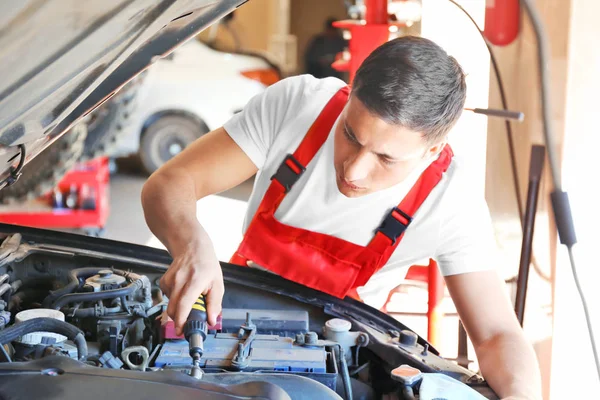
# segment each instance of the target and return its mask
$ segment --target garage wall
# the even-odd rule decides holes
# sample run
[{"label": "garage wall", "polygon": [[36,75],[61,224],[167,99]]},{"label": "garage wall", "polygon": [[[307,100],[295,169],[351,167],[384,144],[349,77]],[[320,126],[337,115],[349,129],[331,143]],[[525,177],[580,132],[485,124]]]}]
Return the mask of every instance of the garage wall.
[{"label": "garage wall", "polygon": [[[278,5],[278,0],[251,0],[243,5],[234,12],[234,16],[230,24],[239,40],[240,47],[245,50],[249,50],[264,53],[268,51],[270,37],[278,26],[276,13]],[[207,40],[217,30],[217,47],[226,50],[233,50],[235,42],[231,33],[224,27],[215,25],[202,32],[198,37],[202,40]]]},{"label": "garage wall", "polygon": [[296,36],[297,40],[297,53],[298,67],[296,73],[304,73],[304,55],[307,47],[313,36],[322,32],[324,24],[329,16],[340,20],[348,18],[343,0],[291,0],[291,10],[290,33]]},{"label": "garage wall", "polygon": [[[600,144],[597,113],[599,104],[598,95],[600,88],[600,47],[597,42],[600,37],[600,26],[598,22],[600,7],[598,0],[572,0],[568,35],[569,46],[566,87],[565,132],[562,175],[563,187],[569,194],[578,242],[574,248],[579,279],[587,300],[594,329],[596,343],[600,345],[600,293],[597,288],[600,277],[597,254],[598,228],[600,221],[596,191],[597,173],[594,164]],[[572,387],[560,379],[569,373],[569,368],[576,364],[580,382],[585,382],[586,393],[600,393],[600,386],[594,364],[583,311],[563,245],[558,251],[554,285],[554,330],[552,354],[552,400],[573,397]],[[578,350],[573,351],[572,345]]]},{"label": "garage wall", "polygon": [[[600,51],[596,42],[600,32],[595,16],[600,12],[600,3],[596,0],[536,0],[550,41],[551,59],[549,67],[551,74],[551,117],[554,123],[556,148],[559,153],[565,187],[569,190],[579,242],[576,251],[579,256],[578,269],[598,331],[600,310],[597,305],[600,297],[592,284],[600,277],[597,268],[590,268],[596,261],[593,241],[596,235],[599,220],[596,206],[592,206],[585,164],[595,157],[598,141],[589,140],[598,136],[590,133],[596,125],[597,91],[600,87],[597,72],[600,68]],[[525,318],[525,331],[533,342],[542,368],[545,399],[559,399],[572,397],[572,387],[560,378],[566,375],[569,367],[577,366],[578,380],[585,382],[586,392],[594,393],[599,390],[581,305],[574,284],[564,246],[558,244],[550,207],[549,194],[552,189],[549,165],[546,159],[534,240],[534,254],[539,268],[532,267]],[[508,46],[495,48],[504,81],[510,108],[525,112],[525,120],[521,123],[513,123],[517,162],[522,195],[526,196],[531,144],[544,144],[539,93],[535,36],[528,19],[523,17],[519,39]],[[486,196],[503,243],[515,243],[512,247],[504,246],[505,257],[514,265],[518,265],[521,235],[511,173],[504,122],[490,119],[488,132]],[[491,74],[490,105],[497,107],[501,105],[495,77]],[[542,279],[545,274],[550,280]]]}]

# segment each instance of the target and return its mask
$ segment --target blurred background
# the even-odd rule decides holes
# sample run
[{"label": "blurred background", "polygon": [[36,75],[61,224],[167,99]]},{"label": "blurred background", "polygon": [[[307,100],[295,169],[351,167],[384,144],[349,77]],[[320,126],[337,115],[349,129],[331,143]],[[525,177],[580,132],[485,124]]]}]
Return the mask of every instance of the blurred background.
[{"label": "blurred background", "polygon": [[[73,129],[33,162],[49,168],[27,168],[18,183],[0,193],[1,214],[31,215],[23,223],[163,248],[145,224],[140,202],[141,187],[151,173],[197,138],[223,124],[253,97],[282,78],[307,73],[318,77],[335,76],[350,83],[348,67],[351,57],[352,24],[364,20],[364,1],[323,0],[252,0],[148,69],[87,117],[87,135]],[[466,71],[468,88],[467,108],[502,108],[502,91],[509,109],[524,113],[524,121],[507,121],[466,111],[450,136],[455,152],[467,157],[472,173],[472,191],[464,196],[485,194],[492,215],[499,252],[483,261],[497,264],[514,302],[524,230],[520,221],[524,211],[532,146],[543,144],[535,36],[529,21],[521,16],[494,14],[493,0],[457,0],[482,30],[487,30],[487,42],[493,50],[501,80],[494,69],[486,43],[471,20],[454,2],[443,0],[389,0],[389,38],[416,34],[433,40],[455,57]],[[551,113],[556,125],[564,185],[569,188],[578,236],[580,274],[596,326],[600,323],[600,296],[593,286],[600,276],[592,243],[599,220],[590,186],[597,179],[587,179],[599,142],[594,119],[599,81],[600,57],[597,42],[600,32],[594,16],[600,15],[600,4],[595,0],[537,0],[550,40],[553,101]],[[546,163],[541,180],[523,329],[535,347],[543,372],[545,398],[567,398],[554,377],[564,376],[574,361],[574,349],[579,350],[577,374],[593,380],[595,376],[583,316],[564,252],[557,239],[550,209],[550,174]],[[198,201],[197,216],[212,238],[220,260],[228,260],[242,238],[242,222],[253,183],[251,179],[236,188]],[[428,282],[407,279],[390,297],[384,310],[427,337]],[[447,293],[442,302],[443,314],[437,346],[443,355],[478,369],[472,349],[460,360],[460,331],[455,309]],[[53,225],[42,220],[49,213],[74,216],[68,223]],[[67,214],[75,209],[86,213]]]}]

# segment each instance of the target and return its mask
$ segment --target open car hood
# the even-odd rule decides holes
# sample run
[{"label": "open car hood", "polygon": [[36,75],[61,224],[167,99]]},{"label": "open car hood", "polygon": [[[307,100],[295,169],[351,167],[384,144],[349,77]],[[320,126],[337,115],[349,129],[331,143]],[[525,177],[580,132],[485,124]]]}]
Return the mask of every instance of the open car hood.
[{"label": "open car hood", "polygon": [[0,186],[4,188],[6,180],[21,161],[26,162],[36,156],[75,123],[117,92],[123,86],[160,57],[164,56],[208,26],[248,0],[114,0],[92,1],[64,0],[22,0],[3,2],[0,6],[0,120]]}]

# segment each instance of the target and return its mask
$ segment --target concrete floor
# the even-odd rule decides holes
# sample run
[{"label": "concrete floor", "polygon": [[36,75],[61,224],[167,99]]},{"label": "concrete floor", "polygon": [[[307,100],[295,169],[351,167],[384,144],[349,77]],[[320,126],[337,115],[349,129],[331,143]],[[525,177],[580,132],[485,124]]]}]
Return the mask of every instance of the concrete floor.
[{"label": "concrete floor", "polygon": [[[123,241],[160,248],[165,248],[152,233],[147,226],[144,217],[140,199],[141,191],[147,176],[128,171],[123,173],[118,173],[111,176],[110,195],[110,215],[105,228],[104,237],[116,240]],[[242,237],[242,227],[246,206],[246,202],[252,190],[252,181],[248,181],[235,188],[215,196],[210,196],[198,202],[197,207],[197,216],[213,241],[217,255],[222,260],[228,260]]]}]

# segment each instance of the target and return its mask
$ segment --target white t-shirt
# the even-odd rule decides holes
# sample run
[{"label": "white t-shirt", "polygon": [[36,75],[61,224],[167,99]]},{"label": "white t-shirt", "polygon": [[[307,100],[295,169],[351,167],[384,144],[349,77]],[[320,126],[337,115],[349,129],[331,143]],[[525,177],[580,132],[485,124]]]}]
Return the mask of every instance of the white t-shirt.
[{"label": "white t-shirt", "polygon": [[[377,308],[383,306],[389,292],[402,282],[410,265],[427,265],[429,258],[436,259],[443,276],[493,268],[493,254],[495,247],[490,216],[483,194],[474,196],[459,156],[455,156],[448,170],[415,215],[402,240],[385,266],[370,278],[368,283],[357,290],[363,301]],[[271,181],[271,177],[287,154],[294,152],[325,105],[345,83],[337,78],[316,79],[308,74],[285,79],[267,88],[265,92],[253,98],[244,109],[225,124],[224,128],[259,169],[249,201],[244,227],[245,232]],[[356,198],[347,198],[339,192],[335,181],[333,136],[335,124],[327,140],[277,209],[274,217],[283,224],[329,235],[363,246],[367,245],[391,208],[399,204],[431,160],[427,161],[402,183],[387,189]]]}]

